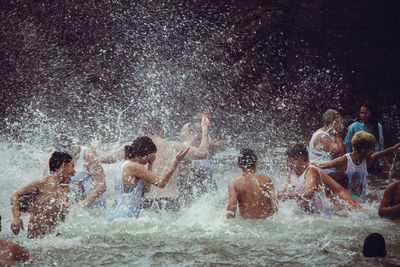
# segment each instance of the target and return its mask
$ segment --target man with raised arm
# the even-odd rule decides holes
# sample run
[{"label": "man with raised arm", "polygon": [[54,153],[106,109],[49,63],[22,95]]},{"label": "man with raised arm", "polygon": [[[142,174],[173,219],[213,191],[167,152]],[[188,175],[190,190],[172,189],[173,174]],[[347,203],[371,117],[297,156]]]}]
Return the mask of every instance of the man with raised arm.
[{"label": "man with raised arm", "polygon": [[51,175],[43,178],[39,178],[34,180],[13,194],[11,198],[11,202],[13,218],[11,225],[11,229],[15,235],[19,235],[20,229],[24,229],[20,211],[20,199],[25,196],[30,195],[32,200],[31,206],[28,210],[31,216],[28,225],[28,238],[34,238],[43,236],[53,232],[59,221],[64,221],[69,209],[69,200],[68,195],[70,191],[69,188],[71,177],[74,173],[74,164],[70,155],[62,152],[54,152],[50,158],[49,163],[49,167]]},{"label": "man with raised arm", "polygon": [[[193,147],[177,141],[171,141],[162,137],[162,124],[157,120],[153,120],[148,123],[150,125],[143,131],[150,137],[157,147],[157,155],[156,159],[153,163],[152,169],[154,173],[159,174],[166,173],[174,161],[174,157],[171,155],[175,155],[180,151],[190,148],[185,158],[190,160],[197,159],[207,159],[209,147],[208,136],[208,131],[210,123],[206,115],[203,115],[201,124],[202,126],[202,138],[199,147]],[[176,171],[163,189],[153,185],[149,185],[148,191],[144,193],[144,196],[142,200],[142,208],[146,209],[150,208],[172,210],[177,210],[180,208],[182,201],[183,189],[178,187],[178,174],[179,170]],[[111,152],[105,152],[99,149],[99,145],[101,144],[101,140],[97,140],[94,145],[99,160],[103,163],[113,163],[120,160],[123,160],[125,155],[124,149],[125,145]],[[185,179],[185,177],[181,177],[181,179]]]},{"label": "man with raised arm", "polygon": [[273,214],[278,211],[277,200],[273,184],[269,177],[256,173],[257,162],[257,158],[254,152],[250,149],[245,149],[240,152],[238,159],[237,165],[242,171],[242,176],[231,182],[228,187],[229,199],[229,203],[227,209],[227,217],[228,219],[236,217],[237,206],[239,205],[239,213],[242,218],[247,219],[265,219],[269,217]]}]

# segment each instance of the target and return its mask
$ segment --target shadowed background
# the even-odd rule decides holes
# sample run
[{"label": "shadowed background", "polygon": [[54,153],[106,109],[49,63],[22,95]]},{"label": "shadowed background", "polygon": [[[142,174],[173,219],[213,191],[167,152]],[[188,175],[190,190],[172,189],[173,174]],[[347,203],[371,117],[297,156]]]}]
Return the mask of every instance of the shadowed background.
[{"label": "shadowed background", "polygon": [[212,110],[214,127],[219,133],[231,137],[231,141],[246,144],[249,136],[268,145],[279,141],[283,134],[294,133],[289,138],[302,140],[321,124],[321,112],[330,107],[340,110],[349,123],[356,119],[359,108],[366,98],[372,98],[380,104],[383,116],[382,120],[386,134],[386,145],[392,144],[398,138],[400,97],[398,67],[400,48],[400,5],[398,1],[357,0],[352,1],[320,0],[298,1],[184,1],[180,0],[128,1],[2,1],[0,15],[0,46],[1,128],[6,137],[15,140],[25,139],[44,144],[53,133],[65,128],[73,129],[81,139],[86,140],[97,134],[103,134],[109,140],[131,139],[140,133],[141,125],[156,117],[163,119],[167,135],[174,136],[194,112],[207,108]]}]

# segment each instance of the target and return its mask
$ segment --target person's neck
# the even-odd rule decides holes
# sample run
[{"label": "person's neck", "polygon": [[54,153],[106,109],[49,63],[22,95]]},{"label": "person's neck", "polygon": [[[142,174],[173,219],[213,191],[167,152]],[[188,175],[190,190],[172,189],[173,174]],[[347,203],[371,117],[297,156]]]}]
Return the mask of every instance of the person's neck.
[{"label": "person's neck", "polygon": [[252,176],[256,173],[256,169],[254,168],[250,168],[252,169],[242,169],[242,173],[243,177]]},{"label": "person's neck", "polygon": [[306,164],[301,165],[297,168],[294,170],[296,174],[297,175],[299,176],[300,175],[307,169],[308,165],[308,163],[304,163]]},{"label": "person's neck", "polygon": [[354,164],[356,165],[360,165],[363,159],[361,155],[355,151],[353,151],[350,155]]}]

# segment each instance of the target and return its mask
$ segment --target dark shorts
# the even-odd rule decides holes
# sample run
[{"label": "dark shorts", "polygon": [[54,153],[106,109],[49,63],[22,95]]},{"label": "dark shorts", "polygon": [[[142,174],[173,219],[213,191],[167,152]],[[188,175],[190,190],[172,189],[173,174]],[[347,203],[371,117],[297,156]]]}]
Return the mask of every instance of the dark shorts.
[{"label": "dark shorts", "polygon": [[349,179],[347,175],[343,173],[339,172],[334,172],[327,174],[332,178],[344,188],[347,189],[349,185]]},{"label": "dark shorts", "polygon": [[172,211],[177,211],[179,210],[181,205],[179,199],[180,198],[170,198],[167,197],[163,198],[142,198],[141,205],[141,209],[145,209],[157,211],[161,210]]}]

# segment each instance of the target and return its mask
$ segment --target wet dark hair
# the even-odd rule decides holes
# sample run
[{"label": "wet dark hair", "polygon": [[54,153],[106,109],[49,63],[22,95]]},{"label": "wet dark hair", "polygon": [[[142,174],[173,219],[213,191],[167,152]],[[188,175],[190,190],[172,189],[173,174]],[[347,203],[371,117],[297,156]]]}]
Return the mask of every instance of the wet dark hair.
[{"label": "wet dark hair", "polygon": [[130,145],[125,146],[125,159],[129,159],[137,157],[143,157],[152,153],[157,152],[157,150],[156,146],[153,141],[149,137],[145,136],[141,137],[139,137],[133,141],[133,143],[129,146]]},{"label": "wet dark hair", "polygon": [[385,240],[383,236],[381,234],[377,233],[371,233],[364,239],[363,250],[362,252],[364,257],[385,257],[387,253],[386,249]]},{"label": "wet dark hair", "polygon": [[366,108],[371,112],[371,116],[370,123],[372,127],[371,132],[375,137],[378,142],[379,138],[379,133],[378,122],[380,118],[380,114],[376,108],[376,107],[375,103],[369,100],[368,100],[361,106]]},{"label": "wet dark hair", "polygon": [[240,152],[238,159],[238,164],[240,168],[249,169],[254,167],[257,161],[257,157],[254,151],[250,149],[242,149]]},{"label": "wet dark hair", "polygon": [[300,157],[305,161],[309,162],[308,161],[308,152],[306,147],[304,144],[298,143],[300,144],[296,144],[290,148],[286,150],[286,156],[294,159],[298,159]]},{"label": "wet dark hair", "polygon": [[58,170],[61,166],[64,163],[68,164],[69,163],[72,161],[72,157],[67,153],[63,152],[60,152],[56,151],[55,153],[54,151],[49,160],[49,166],[50,172],[53,172]]}]

